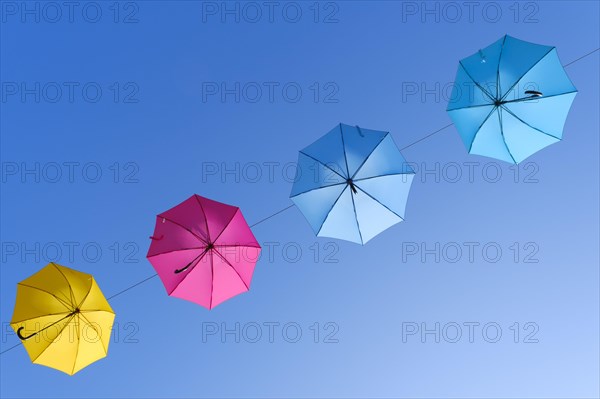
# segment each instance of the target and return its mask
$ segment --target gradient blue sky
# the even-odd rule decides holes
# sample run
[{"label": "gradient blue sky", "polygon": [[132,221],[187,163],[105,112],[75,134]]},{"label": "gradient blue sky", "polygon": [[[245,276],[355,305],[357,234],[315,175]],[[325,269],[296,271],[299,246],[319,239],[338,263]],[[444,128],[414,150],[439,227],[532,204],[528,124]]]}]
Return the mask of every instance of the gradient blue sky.
[{"label": "gradient blue sky", "polygon": [[[66,7],[60,16],[39,2],[40,18],[23,12],[21,2],[1,2],[1,143],[2,171],[1,236],[2,246],[1,291],[2,351],[19,342],[8,325],[14,304],[16,283],[42,268],[49,260],[93,274],[108,297],[155,273],[145,257],[156,215],[195,193],[240,207],[251,225],[289,205],[290,180],[283,177],[285,164],[296,161],[297,152],[341,122],[389,132],[401,148],[450,123],[445,108],[458,61],[506,34],[535,43],[554,45],[564,65],[599,47],[599,3],[595,1],[481,2],[470,17],[465,2],[429,2],[426,14],[421,2],[279,3],[270,22],[267,7],[256,23],[254,10],[242,7],[239,23],[229,14],[221,21],[222,2],[158,1],[80,3],[70,22]],[[8,397],[599,397],[599,160],[599,60],[598,51],[566,68],[579,92],[565,125],[564,140],[532,156],[518,168],[478,156],[468,155],[453,126],[403,151],[404,157],[418,166],[404,221],[363,246],[317,237],[295,207],[253,228],[264,249],[249,291],[211,310],[167,296],[158,278],[151,280],[111,300],[119,324],[108,357],[71,376],[31,363],[22,346],[1,355],[0,395]],[[403,325],[462,326],[463,336],[456,344],[432,335],[403,337]],[[218,329],[262,325],[263,336],[255,343],[231,335],[202,337],[202,331],[215,323]],[[230,89],[240,82],[240,102],[205,91],[225,83]],[[498,343],[486,342],[480,328],[487,323],[496,323],[503,331]],[[303,336],[294,344],[282,337],[281,326],[297,322]],[[481,323],[470,343],[463,323]],[[440,261],[418,249],[440,246]],[[279,323],[272,343],[264,323]],[[33,88],[40,83],[40,101],[21,88]],[[468,258],[465,243],[477,242],[473,260]],[[261,99],[253,103],[255,83],[264,88]],[[219,173],[237,166],[241,176]],[[54,103],[56,84],[63,88],[62,97]],[[65,82],[75,82],[72,102]],[[93,103],[94,87],[100,87],[103,95]],[[267,84],[275,85],[273,101],[268,98]],[[296,87],[302,90],[301,99],[291,102]],[[72,180],[65,163],[75,162]],[[454,263],[456,245],[465,251]],[[503,252],[497,262],[492,262],[495,248]],[[92,23],[96,9],[102,10],[98,22]],[[38,167],[39,175],[20,173]],[[61,165],[61,176],[55,179],[56,163]],[[273,179],[264,163],[273,163]],[[533,330],[536,343],[524,339]],[[517,344],[514,335],[514,323],[519,323]],[[71,260],[66,248],[76,246]],[[303,14],[292,24],[298,7]],[[94,183],[97,167],[103,175]],[[405,91],[418,86],[418,95]],[[315,343],[314,322],[320,331]],[[470,161],[475,175],[468,178]]]}]

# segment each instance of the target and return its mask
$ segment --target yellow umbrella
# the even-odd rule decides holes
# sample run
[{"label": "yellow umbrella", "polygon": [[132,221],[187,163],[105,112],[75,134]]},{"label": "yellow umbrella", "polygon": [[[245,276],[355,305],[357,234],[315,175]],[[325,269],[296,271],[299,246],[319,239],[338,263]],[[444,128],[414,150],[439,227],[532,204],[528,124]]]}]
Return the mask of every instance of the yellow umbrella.
[{"label": "yellow umbrella", "polygon": [[44,365],[72,375],[88,365],[106,356],[115,314],[92,276],[51,262],[38,272],[18,284],[16,302],[11,325],[23,343],[33,363]]}]

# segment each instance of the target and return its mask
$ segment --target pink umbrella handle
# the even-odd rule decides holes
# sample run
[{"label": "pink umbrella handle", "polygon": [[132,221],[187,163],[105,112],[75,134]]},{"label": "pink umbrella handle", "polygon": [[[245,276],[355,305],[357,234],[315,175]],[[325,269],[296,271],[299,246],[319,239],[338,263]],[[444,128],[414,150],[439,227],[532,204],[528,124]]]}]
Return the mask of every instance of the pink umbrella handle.
[{"label": "pink umbrella handle", "polygon": [[160,240],[164,238],[164,235],[159,236],[161,237],[150,236],[149,238],[153,240]]},{"label": "pink umbrella handle", "polygon": [[209,243],[202,253],[195,258],[184,267],[180,269],[176,269],[173,274],[178,274],[183,272],[187,270],[190,266],[198,260],[202,258],[207,252],[214,248],[214,244],[210,243]]}]

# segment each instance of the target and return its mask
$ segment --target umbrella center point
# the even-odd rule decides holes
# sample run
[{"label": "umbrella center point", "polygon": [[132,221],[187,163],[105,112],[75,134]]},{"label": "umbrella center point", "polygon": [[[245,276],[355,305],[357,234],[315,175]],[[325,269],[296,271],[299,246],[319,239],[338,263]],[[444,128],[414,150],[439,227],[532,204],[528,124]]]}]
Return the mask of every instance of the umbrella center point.
[{"label": "umbrella center point", "polygon": [[503,104],[504,102],[500,100],[495,100],[494,103],[495,106],[497,107]]},{"label": "umbrella center point", "polygon": [[207,248],[206,246],[207,250],[211,250],[214,249],[214,243],[210,242],[212,243],[208,243]]}]

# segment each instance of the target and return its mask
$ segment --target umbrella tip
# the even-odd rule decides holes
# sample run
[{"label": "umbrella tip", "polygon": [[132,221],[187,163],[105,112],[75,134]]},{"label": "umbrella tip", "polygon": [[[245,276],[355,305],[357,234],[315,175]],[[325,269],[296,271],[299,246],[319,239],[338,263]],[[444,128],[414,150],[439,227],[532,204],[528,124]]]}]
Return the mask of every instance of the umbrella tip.
[{"label": "umbrella tip", "polygon": [[486,63],[486,57],[481,49],[479,49],[478,52],[481,59],[481,63]]}]

